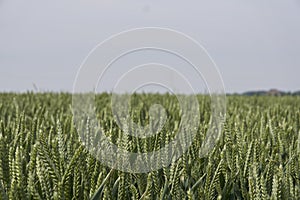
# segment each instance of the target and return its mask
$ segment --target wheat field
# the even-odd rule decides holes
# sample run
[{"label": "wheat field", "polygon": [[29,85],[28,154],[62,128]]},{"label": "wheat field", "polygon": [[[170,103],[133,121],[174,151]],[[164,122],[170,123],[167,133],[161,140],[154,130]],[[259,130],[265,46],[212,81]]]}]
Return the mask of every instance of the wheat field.
[{"label": "wheat field", "polygon": [[[23,94],[5,93],[0,95],[0,199],[151,199],[272,199],[300,199],[300,98],[288,96],[280,97],[263,96],[259,97],[228,96],[226,119],[220,140],[216,144],[212,151],[205,157],[199,157],[200,148],[208,127],[210,116],[210,99],[206,96],[198,95],[199,104],[200,122],[196,137],[189,149],[176,161],[158,170],[147,173],[127,173],[107,167],[90,154],[80,140],[73,122],[73,117],[71,109],[72,95],[65,93],[50,93],[36,94],[28,92]],[[96,112],[107,137],[118,146],[132,150],[148,151],[159,148],[171,140],[180,121],[180,109],[175,97],[171,95],[151,94],[135,94],[131,101],[132,107],[131,117],[137,123],[144,125],[149,122],[149,107],[154,103],[158,103],[164,106],[168,114],[167,122],[156,137],[141,140],[131,137],[127,137],[114,121],[110,107],[110,95],[105,93],[96,97]],[[83,128],[88,129],[88,123],[82,123]]]}]

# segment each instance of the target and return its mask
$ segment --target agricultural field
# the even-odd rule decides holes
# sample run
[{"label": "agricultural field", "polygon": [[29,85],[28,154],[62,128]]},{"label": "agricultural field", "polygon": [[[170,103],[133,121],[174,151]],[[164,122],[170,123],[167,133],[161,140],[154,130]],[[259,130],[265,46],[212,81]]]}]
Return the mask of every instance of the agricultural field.
[{"label": "agricultural field", "polygon": [[[210,97],[202,95],[198,96],[199,103],[200,123],[196,137],[189,149],[178,160],[158,170],[147,173],[128,173],[107,167],[90,154],[80,140],[77,130],[74,125],[71,107],[73,95],[65,93],[50,93],[36,94],[28,92],[23,94],[6,93],[0,94],[0,199],[98,199],[206,199],[300,199],[300,97],[294,96],[273,97],[269,96],[252,97],[236,96],[227,96],[226,120],[221,137],[212,150],[206,157],[199,157],[200,150],[210,121]],[[132,98],[132,119],[137,123],[144,125],[149,122],[149,107],[154,103],[159,103],[166,109],[168,114],[166,123],[157,136],[146,139],[138,140],[132,137],[125,137],[123,132],[113,120],[110,104],[110,95],[105,93],[96,97],[96,113],[107,137],[118,146],[131,150],[137,149],[144,151],[160,148],[173,138],[180,121],[180,109],[175,96],[155,94],[135,94]],[[87,122],[82,124],[84,129],[89,129]]]}]

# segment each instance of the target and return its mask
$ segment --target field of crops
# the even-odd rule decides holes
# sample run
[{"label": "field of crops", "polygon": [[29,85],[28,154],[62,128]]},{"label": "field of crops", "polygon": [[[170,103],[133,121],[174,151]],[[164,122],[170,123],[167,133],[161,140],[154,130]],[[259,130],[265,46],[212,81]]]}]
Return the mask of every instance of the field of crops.
[{"label": "field of crops", "polygon": [[[300,199],[300,97],[270,97],[266,96],[254,97],[231,96],[227,97],[227,116],[221,138],[216,144],[214,149],[204,158],[199,158],[199,151],[207,130],[210,118],[210,99],[206,96],[199,96],[199,109],[201,124],[198,129],[196,138],[190,148],[175,162],[158,170],[147,173],[134,174],[111,169],[97,161],[85,148],[80,141],[78,134],[74,126],[71,108],[72,96],[64,93],[58,94],[49,93],[41,94],[28,93],[24,94],[5,93],[0,95],[0,199],[143,199],[296,199]],[[132,99],[132,117],[135,122],[143,125],[149,122],[149,107],[154,103],[158,103],[164,106],[168,114],[167,122],[157,137],[140,140],[130,137],[125,137],[122,131],[113,120],[110,107],[110,94],[98,95],[96,100],[98,117],[106,135],[118,146],[128,149],[133,149],[137,146],[143,151],[159,148],[172,139],[180,121],[180,109],[175,97],[170,95],[148,94],[134,95]]]}]

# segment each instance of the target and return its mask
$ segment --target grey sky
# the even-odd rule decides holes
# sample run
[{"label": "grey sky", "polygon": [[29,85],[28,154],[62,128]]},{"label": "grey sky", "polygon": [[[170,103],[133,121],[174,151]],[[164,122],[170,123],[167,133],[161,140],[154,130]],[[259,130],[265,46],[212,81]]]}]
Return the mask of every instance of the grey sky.
[{"label": "grey sky", "polygon": [[110,0],[101,1],[91,0],[53,0],[49,1],[31,0],[22,1],[10,0],[0,0],[0,91],[20,91],[33,90],[33,82],[43,91],[71,91],[78,68],[91,49],[110,36],[117,33],[128,29],[147,26],[164,27],[174,29],[191,36],[204,46],[216,63],[222,75],[227,92],[240,92],[248,90],[276,88],[291,91],[300,90],[300,0],[254,0],[245,2],[238,0],[216,1],[181,1],[167,0],[163,1],[151,0],[114,1]]}]

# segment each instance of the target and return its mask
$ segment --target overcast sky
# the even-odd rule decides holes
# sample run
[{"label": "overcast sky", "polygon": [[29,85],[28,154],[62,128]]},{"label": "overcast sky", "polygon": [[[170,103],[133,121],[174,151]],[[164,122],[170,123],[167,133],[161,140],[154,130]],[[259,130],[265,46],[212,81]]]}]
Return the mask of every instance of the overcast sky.
[{"label": "overcast sky", "polygon": [[[99,43],[112,35],[125,30],[141,27],[162,27],[174,29],[189,35],[204,46],[219,68],[227,92],[240,92],[252,90],[276,88],[289,91],[300,90],[300,0],[257,0],[245,1],[235,0],[217,1],[213,0],[205,1],[143,0],[120,1],[108,0],[53,0],[49,1],[33,0],[20,1],[12,0],[0,0],[0,91],[16,91],[23,92],[29,90],[34,90],[34,84],[42,91],[72,91],[73,83],[80,65],[91,50]],[[115,70],[119,70],[116,65]]]}]

